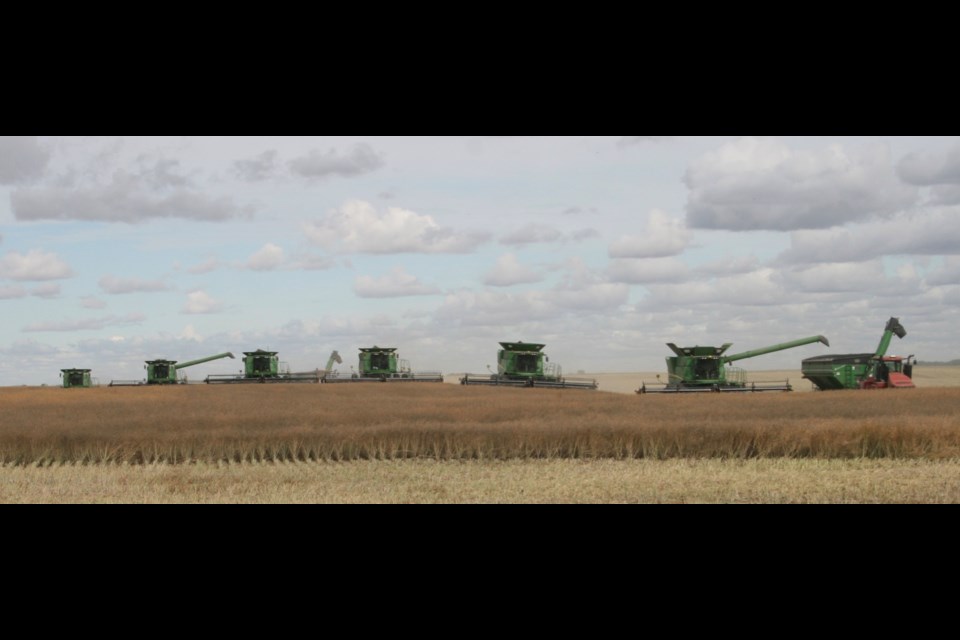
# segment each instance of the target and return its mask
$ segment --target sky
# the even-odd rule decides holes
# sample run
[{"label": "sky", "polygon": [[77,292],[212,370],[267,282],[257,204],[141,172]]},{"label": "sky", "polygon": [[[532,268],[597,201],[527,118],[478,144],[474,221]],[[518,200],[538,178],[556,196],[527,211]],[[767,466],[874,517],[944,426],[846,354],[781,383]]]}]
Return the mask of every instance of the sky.
[{"label": "sky", "polygon": [[580,136],[0,136],[0,386],[60,384],[60,369],[87,368],[98,382],[144,379],[144,361],[163,358],[182,362],[228,352],[236,355],[185,368],[188,379],[240,372],[243,351],[275,350],[283,367],[295,372],[324,368],[334,349],[342,356],[341,374],[357,367],[360,347],[393,347],[414,371],[484,373],[495,366],[499,341],[537,342],[564,374],[665,371],[666,344],[710,346],[731,342],[730,354],[823,334],[828,340],[738,361],[747,370],[798,369],[803,357],[874,351],[889,317],[898,317],[908,334],[892,343],[888,354],[913,355],[921,362],[960,359],[960,137]]}]

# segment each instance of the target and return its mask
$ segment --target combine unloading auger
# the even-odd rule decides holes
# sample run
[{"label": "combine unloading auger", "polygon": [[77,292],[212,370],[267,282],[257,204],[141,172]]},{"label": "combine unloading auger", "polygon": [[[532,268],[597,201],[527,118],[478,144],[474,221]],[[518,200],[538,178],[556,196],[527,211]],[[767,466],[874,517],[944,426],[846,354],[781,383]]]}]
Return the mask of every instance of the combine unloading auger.
[{"label": "combine unloading auger", "polygon": [[185,362],[180,362],[172,360],[161,359],[146,361],[144,366],[147,372],[146,381],[114,380],[110,382],[109,386],[137,386],[144,385],[183,384],[187,381],[178,377],[178,372],[191,366],[227,357],[234,358],[233,354],[229,352],[219,354]]},{"label": "combine unloading auger", "polygon": [[465,385],[473,385],[589,389],[598,389],[598,384],[594,379],[582,378],[567,378],[563,376],[559,365],[550,362],[543,350],[545,344],[527,343],[521,342],[500,342],[501,349],[497,353],[498,370],[496,374],[464,374],[459,383]]},{"label": "combine unloading auger", "polygon": [[668,382],[643,383],[636,393],[746,392],[773,391],[792,391],[789,381],[777,382],[746,382],[746,371],[738,367],[727,367],[723,366],[736,361],[817,342],[830,346],[826,337],[818,335],[730,355],[723,355],[733,343],[725,343],[720,347],[678,347],[671,342],[666,345],[677,355],[666,358],[668,374]]},{"label": "combine unloading auger", "polygon": [[375,346],[368,348],[360,348],[359,353],[358,371],[348,376],[341,376],[337,373],[329,371],[330,363],[328,363],[328,370],[321,381],[325,383],[370,382],[443,382],[443,375],[439,372],[428,371],[416,372],[412,371],[407,360],[399,359],[395,348],[383,348]]},{"label": "combine unloading auger", "polygon": [[810,380],[818,390],[894,388],[915,388],[912,378],[913,355],[905,357],[886,355],[894,334],[901,339],[906,336],[906,331],[896,317],[890,317],[875,352],[867,353],[816,356],[802,360],[801,372],[803,377]]}]

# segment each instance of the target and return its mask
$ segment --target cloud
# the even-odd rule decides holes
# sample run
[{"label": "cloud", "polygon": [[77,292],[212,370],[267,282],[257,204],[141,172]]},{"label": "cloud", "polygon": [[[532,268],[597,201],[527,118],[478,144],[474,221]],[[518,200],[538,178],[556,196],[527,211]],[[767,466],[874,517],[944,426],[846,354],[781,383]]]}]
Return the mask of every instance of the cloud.
[{"label": "cloud", "polygon": [[137,293],[156,292],[169,290],[171,287],[160,281],[148,281],[137,278],[118,278],[111,275],[101,277],[98,283],[102,290],[109,294],[122,294]]},{"label": "cloud", "polygon": [[21,286],[0,286],[0,299],[13,299],[25,297],[27,294],[26,290]]},{"label": "cloud", "polygon": [[886,216],[914,205],[918,194],[917,188],[905,185],[896,179],[891,167],[888,148],[883,144],[847,150],[836,144],[819,150],[792,150],[775,139],[746,137],[725,145],[702,156],[688,167],[684,180],[689,190],[687,206],[687,225],[692,228],[743,230],[786,230],[827,228],[879,216]]},{"label": "cloud", "polygon": [[620,138],[617,142],[617,147],[626,147],[651,142],[658,142],[672,139],[672,136],[626,136]]},{"label": "cloud", "polygon": [[368,144],[360,143],[353,146],[348,152],[341,154],[332,149],[325,153],[315,150],[311,151],[308,155],[289,161],[289,167],[294,174],[304,177],[314,179],[322,178],[333,175],[344,177],[358,176],[375,170],[383,166],[384,161]]},{"label": "cloud", "polygon": [[369,202],[354,200],[346,203],[339,209],[329,213],[323,220],[307,224],[304,228],[305,235],[315,244],[328,249],[338,248],[344,252],[352,252],[376,254],[411,253],[468,253],[490,238],[490,233],[458,233],[448,228],[440,227],[431,216],[418,214],[409,210],[391,207],[381,214]]},{"label": "cloud", "polygon": [[50,152],[39,144],[36,136],[0,136],[0,184],[10,185],[29,181],[41,176],[45,170],[50,157]]},{"label": "cloud", "polygon": [[81,298],[81,306],[84,308],[95,309],[99,309],[104,308],[107,306],[106,302],[96,298],[92,296],[86,296]]},{"label": "cloud", "polygon": [[483,284],[501,287],[527,283],[539,282],[543,280],[543,274],[529,267],[518,262],[514,254],[504,254],[498,258],[496,265],[484,276]]},{"label": "cloud", "polygon": [[960,209],[929,211],[897,215],[892,219],[840,229],[794,231],[790,234],[791,246],[776,259],[779,264],[794,264],[828,262],[844,262],[867,261],[883,255],[960,255]]},{"label": "cloud", "polygon": [[30,295],[46,299],[51,299],[59,297],[61,290],[59,283],[45,283],[35,287],[30,291]]},{"label": "cloud", "polygon": [[609,248],[608,253],[610,258],[652,258],[674,256],[683,252],[689,244],[693,234],[686,226],[683,220],[672,217],[662,211],[655,209],[650,212],[645,230],[636,236],[624,236],[612,243]]},{"label": "cloud", "polygon": [[213,298],[204,291],[199,290],[188,293],[186,302],[181,312],[185,314],[214,314],[219,312],[224,309],[224,303]]},{"label": "cloud", "polygon": [[23,281],[31,281],[50,280],[67,278],[73,275],[73,270],[54,253],[47,253],[40,250],[30,250],[26,255],[16,252],[12,252],[0,258],[0,277]]},{"label": "cloud", "polygon": [[358,296],[366,298],[378,298],[429,295],[436,294],[440,291],[437,287],[423,284],[414,276],[406,272],[403,267],[398,266],[393,268],[390,273],[379,278],[375,278],[368,276],[360,276],[355,279],[354,286],[354,291]]},{"label": "cloud", "polygon": [[282,265],[284,260],[284,252],[282,248],[272,243],[267,243],[249,258],[246,265],[249,269],[260,271],[264,271],[273,270]]},{"label": "cloud", "polygon": [[278,168],[276,150],[268,150],[251,159],[241,160],[235,161],[233,165],[233,173],[242,180],[250,182],[265,180],[275,176]]},{"label": "cloud", "polygon": [[198,275],[208,273],[215,270],[221,266],[219,262],[216,258],[211,257],[202,263],[192,266],[187,269],[188,273]]},{"label": "cloud", "polygon": [[960,145],[956,145],[945,150],[916,152],[909,154],[900,160],[897,166],[897,175],[903,180],[911,184],[923,186],[942,185],[960,185]]},{"label": "cloud", "polygon": [[611,281],[630,284],[644,284],[670,282],[682,282],[689,278],[689,270],[685,263],[675,258],[619,259],[612,261],[607,268],[606,273]]},{"label": "cloud", "polygon": [[598,232],[591,228],[585,228],[568,233],[564,233],[552,226],[535,224],[531,223],[517,230],[501,236],[498,242],[510,246],[523,246],[531,244],[539,244],[560,243],[572,241],[577,242],[600,236]]},{"label": "cloud", "polygon": [[148,166],[141,166],[138,172],[119,169],[110,174],[102,184],[69,184],[69,179],[60,184],[18,189],[11,194],[11,203],[17,220],[78,220],[135,223],[154,218],[176,218],[206,221],[221,221],[251,214],[251,209],[238,207],[227,197],[218,198],[193,190],[187,177],[175,172],[177,161],[160,160]]},{"label": "cloud", "polygon": [[107,316],[99,318],[93,318],[73,320],[67,320],[56,322],[38,322],[30,324],[23,328],[23,332],[65,332],[85,330],[97,330],[112,326],[140,324],[147,318],[143,313],[132,313],[125,316]]},{"label": "cloud", "polygon": [[960,257],[946,257],[942,266],[931,271],[927,277],[928,284],[933,285],[960,285]]},{"label": "cloud", "polygon": [[546,225],[528,224],[522,228],[503,236],[499,240],[501,244],[510,245],[524,245],[536,243],[554,243],[564,240],[564,235],[557,229]]}]

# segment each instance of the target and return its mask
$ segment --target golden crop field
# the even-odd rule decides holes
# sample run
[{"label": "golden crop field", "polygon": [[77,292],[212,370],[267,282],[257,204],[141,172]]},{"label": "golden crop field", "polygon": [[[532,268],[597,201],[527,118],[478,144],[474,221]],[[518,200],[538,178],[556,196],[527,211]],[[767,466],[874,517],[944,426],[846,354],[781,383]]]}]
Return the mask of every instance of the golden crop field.
[{"label": "golden crop field", "polygon": [[917,375],[918,389],[795,393],[640,395],[631,392],[479,387],[424,383],[193,385],[74,389],[23,387],[0,387],[0,502],[306,502],[310,503],[525,502],[640,502],[960,502],[960,387],[923,385]]}]

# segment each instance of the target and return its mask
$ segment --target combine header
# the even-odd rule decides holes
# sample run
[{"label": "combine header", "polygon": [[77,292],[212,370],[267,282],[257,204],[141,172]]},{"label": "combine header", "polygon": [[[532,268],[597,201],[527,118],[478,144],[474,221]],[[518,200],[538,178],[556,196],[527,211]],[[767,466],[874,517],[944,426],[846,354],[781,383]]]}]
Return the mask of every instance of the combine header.
[{"label": "combine header", "polygon": [[498,370],[497,374],[466,374],[459,380],[462,385],[475,385],[588,389],[598,389],[596,380],[583,378],[564,378],[559,364],[549,363],[549,358],[542,351],[544,344],[528,343],[521,342],[499,342],[501,347],[497,356]]},{"label": "combine header", "polygon": [[738,367],[724,367],[732,362],[773,352],[817,342],[830,346],[825,336],[814,336],[731,355],[723,355],[733,343],[725,343],[720,347],[704,347],[698,346],[681,348],[672,343],[666,345],[677,355],[666,358],[668,375],[668,382],[643,383],[636,393],[742,392],[777,391],[791,391],[792,387],[787,380],[781,383],[746,383],[746,371]]},{"label": "combine header", "polygon": [[136,386],[143,385],[186,384],[186,377],[178,377],[178,372],[191,366],[226,357],[234,358],[233,353],[227,352],[186,362],[178,363],[178,361],[161,359],[146,361],[145,368],[147,372],[146,381],[116,380],[111,381],[109,386]]},{"label": "combine header", "polygon": [[395,348],[383,348],[375,346],[369,348],[361,348],[359,355],[358,372],[342,377],[335,372],[328,371],[321,381],[327,383],[358,382],[370,381],[389,382],[397,381],[414,382],[443,382],[443,375],[439,372],[412,372],[407,360],[399,359]]},{"label": "combine header", "polygon": [[71,369],[61,369],[61,376],[63,380],[62,384],[63,388],[86,388],[92,386],[91,377],[91,369],[83,369],[71,368]]},{"label": "combine header", "polygon": [[244,352],[244,375],[226,375],[222,374],[208,375],[204,382],[210,384],[251,383],[295,383],[299,382],[318,383],[321,378],[320,371],[298,372],[281,371],[277,353],[259,349],[253,352]]},{"label": "combine header", "polygon": [[915,388],[912,378],[913,354],[905,358],[898,356],[885,356],[894,334],[901,339],[907,334],[898,318],[892,317],[888,321],[880,341],[874,353],[817,356],[802,360],[802,377],[810,380],[820,390],[847,389]]}]

